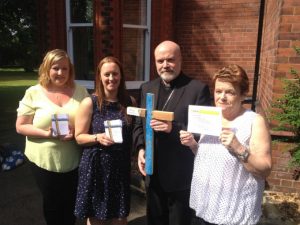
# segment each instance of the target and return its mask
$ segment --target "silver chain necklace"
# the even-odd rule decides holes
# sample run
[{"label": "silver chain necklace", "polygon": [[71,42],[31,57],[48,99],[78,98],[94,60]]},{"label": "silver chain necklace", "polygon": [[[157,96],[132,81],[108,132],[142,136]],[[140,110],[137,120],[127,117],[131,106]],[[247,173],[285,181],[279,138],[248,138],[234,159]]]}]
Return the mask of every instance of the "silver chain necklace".
[{"label": "silver chain necklace", "polygon": [[175,87],[169,95],[166,101],[163,106],[161,111],[165,111],[164,110],[172,96],[175,90]]}]

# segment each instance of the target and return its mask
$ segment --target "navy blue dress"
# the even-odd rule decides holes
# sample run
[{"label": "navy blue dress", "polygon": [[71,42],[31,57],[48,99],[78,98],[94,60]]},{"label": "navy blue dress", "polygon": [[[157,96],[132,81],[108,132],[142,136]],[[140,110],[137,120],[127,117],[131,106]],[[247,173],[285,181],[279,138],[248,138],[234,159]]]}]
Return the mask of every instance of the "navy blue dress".
[{"label": "navy blue dress", "polygon": [[101,112],[99,110],[97,106],[97,100],[96,96],[92,95],[93,107],[93,111],[89,133],[92,134],[105,132],[104,121],[107,120],[121,119],[123,123],[122,132],[123,130],[123,143],[106,147],[99,144],[83,148],[83,153],[79,167],[79,178],[75,211],[77,217],[82,219],[90,217],[95,217],[100,220],[106,220],[114,218],[122,218],[128,216],[130,209],[130,153],[131,127],[126,122],[124,114],[120,112],[120,107],[118,102],[104,102]]}]

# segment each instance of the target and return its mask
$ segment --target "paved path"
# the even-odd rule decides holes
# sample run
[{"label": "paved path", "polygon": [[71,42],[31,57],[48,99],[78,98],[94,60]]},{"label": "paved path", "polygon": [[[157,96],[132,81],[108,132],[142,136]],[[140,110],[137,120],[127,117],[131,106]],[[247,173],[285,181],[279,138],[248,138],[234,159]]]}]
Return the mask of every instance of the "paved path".
[{"label": "paved path", "polygon": [[[0,172],[0,225],[45,225],[42,217],[41,200],[41,196],[36,186],[27,164],[25,164],[12,171],[6,172]],[[128,225],[145,225],[145,196],[139,192],[132,190],[132,201],[131,212],[128,221],[129,221]],[[269,210],[268,213],[269,218],[263,218],[258,225],[298,225],[294,223],[280,220],[280,216],[278,212],[274,212]],[[85,221],[77,221],[77,225],[84,225]]]}]

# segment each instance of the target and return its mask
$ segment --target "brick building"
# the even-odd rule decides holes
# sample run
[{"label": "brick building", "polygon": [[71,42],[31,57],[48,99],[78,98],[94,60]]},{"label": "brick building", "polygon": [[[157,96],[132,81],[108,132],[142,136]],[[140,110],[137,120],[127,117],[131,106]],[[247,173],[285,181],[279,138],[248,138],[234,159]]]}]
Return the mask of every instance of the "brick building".
[{"label": "brick building", "polygon": [[[300,2],[295,0],[161,0],[44,0],[38,0],[39,32],[39,44],[42,55],[47,49],[60,48],[67,50],[75,65],[77,79],[89,84],[93,82],[94,71],[98,61],[106,55],[113,55],[119,58],[123,63],[127,80],[127,87],[132,90],[136,90],[142,82],[155,78],[155,70],[153,62],[153,50],[158,43],[167,39],[176,41],[182,47],[183,59],[183,71],[193,77],[209,84],[211,75],[222,66],[231,63],[237,63],[246,69],[251,81],[250,96],[252,107],[264,111],[269,109],[272,101],[283,93],[281,78],[289,77],[289,69],[292,67],[300,71],[300,57],[293,51],[292,46],[300,46]],[[291,192],[300,192],[300,182],[292,178],[293,171],[285,165],[289,156],[282,152],[282,146],[274,146],[273,152],[274,164],[273,171],[268,181],[271,190]]]}]

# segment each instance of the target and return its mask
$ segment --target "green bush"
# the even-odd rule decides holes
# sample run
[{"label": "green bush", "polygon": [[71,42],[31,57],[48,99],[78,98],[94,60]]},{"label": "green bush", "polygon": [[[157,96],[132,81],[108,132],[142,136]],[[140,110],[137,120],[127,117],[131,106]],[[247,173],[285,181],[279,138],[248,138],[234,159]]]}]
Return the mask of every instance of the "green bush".
[{"label": "green bush", "polygon": [[[292,68],[290,71],[294,78],[292,79],[283,79],[284,85],[284,95],[280,98],[275,101],[272,105],[274,109],[271,114],[271,118],[279,122],[277,129],[279,130],[290,131],[295,135],[292,139],[296,147],[292,151],[292,157],[290,165],[296,167],[300,167],[300,81],[298,71]],[[300,47],[294,47],[296,53],[300,56]]]}]

